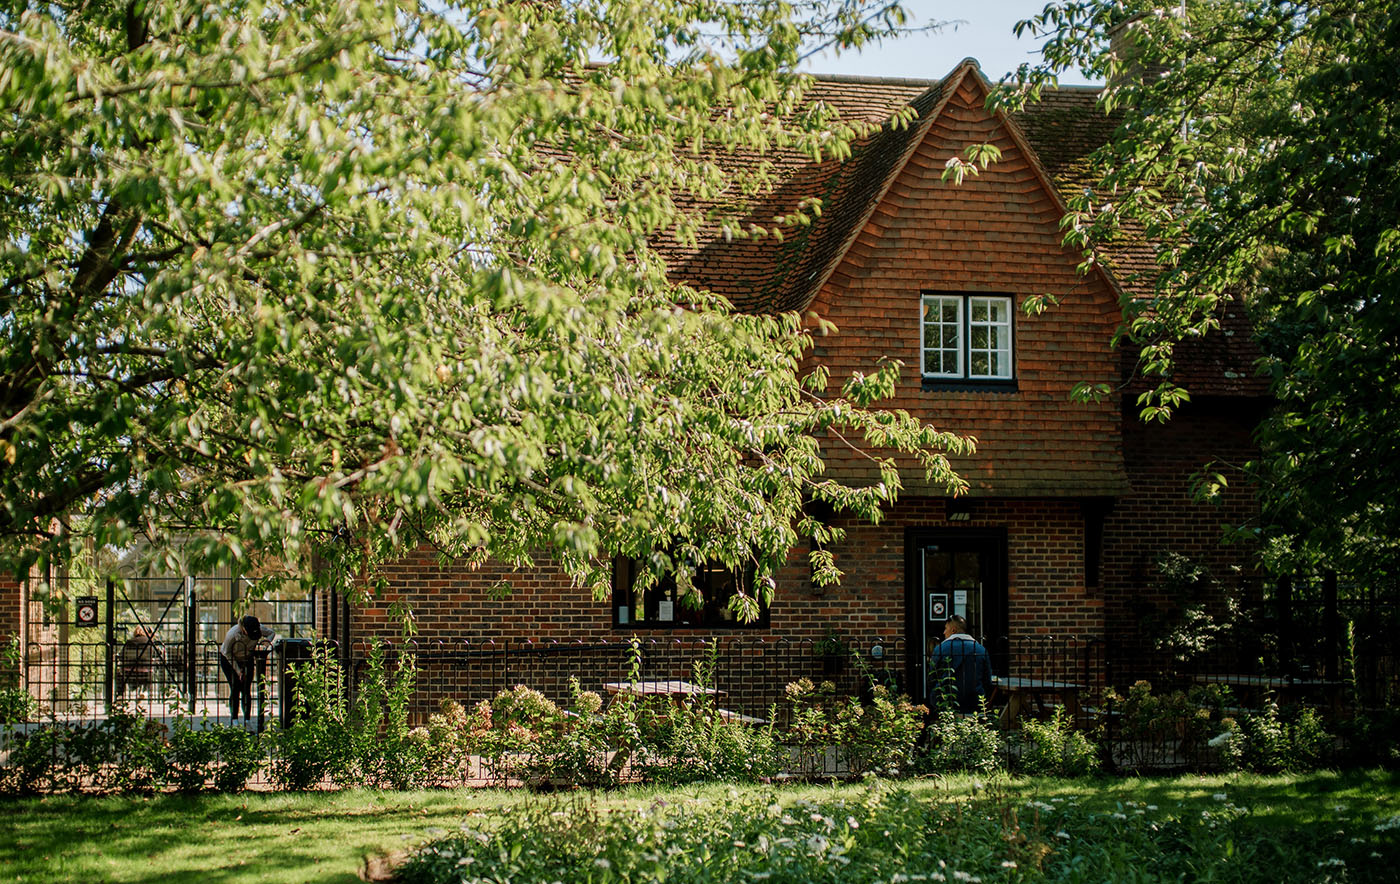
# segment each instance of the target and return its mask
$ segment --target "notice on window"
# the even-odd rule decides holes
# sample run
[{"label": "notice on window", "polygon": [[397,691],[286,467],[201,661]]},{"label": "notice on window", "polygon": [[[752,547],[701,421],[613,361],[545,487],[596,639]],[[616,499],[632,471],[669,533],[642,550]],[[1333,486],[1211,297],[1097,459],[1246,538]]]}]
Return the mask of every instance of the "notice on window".
[{"label": "notice on window", "polygon": [[626,606],[619,606],[618,621],[620,625],[625,625],[629,623],[629,608]]},{"label": "notice on window", "polygon": [[961,616],[965,616],[967,611],[968,594],[966,590],[955,590],[953,602],[954,614]]},{"label": "notice on window", "polygon": [[673,610],[674,602],[667,600],[658,602],[658,621],[668,622],[673,620]]}]

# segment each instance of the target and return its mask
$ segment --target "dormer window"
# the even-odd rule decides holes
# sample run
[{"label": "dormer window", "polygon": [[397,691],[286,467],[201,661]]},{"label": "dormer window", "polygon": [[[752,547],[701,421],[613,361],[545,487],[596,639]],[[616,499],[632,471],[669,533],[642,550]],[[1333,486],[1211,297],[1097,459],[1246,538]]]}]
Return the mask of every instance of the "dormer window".
[{"label": "dormer window", "polygon": [[1012,299],[1008,296],[973,294],[926,294],[922,296],[922,329],[921,372],[926,381],[955,383],[1008,382],[1013,379],[1012,318]]}]

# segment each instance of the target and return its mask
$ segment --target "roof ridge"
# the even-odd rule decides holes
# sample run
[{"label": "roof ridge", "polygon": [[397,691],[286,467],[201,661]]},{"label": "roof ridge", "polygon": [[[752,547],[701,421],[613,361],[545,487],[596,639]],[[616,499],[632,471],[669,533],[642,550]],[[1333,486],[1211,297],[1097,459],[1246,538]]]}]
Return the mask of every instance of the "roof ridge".
[{"label": "roof ridge", "polygon": [[809,75],[820,82],[829,83],[846,83],[862,85],[881,85],[919,87],[930,88],[941,83],[943,78],[928,78],[886,77],[866,75],[838,74],[830,74],[809,72]]}]

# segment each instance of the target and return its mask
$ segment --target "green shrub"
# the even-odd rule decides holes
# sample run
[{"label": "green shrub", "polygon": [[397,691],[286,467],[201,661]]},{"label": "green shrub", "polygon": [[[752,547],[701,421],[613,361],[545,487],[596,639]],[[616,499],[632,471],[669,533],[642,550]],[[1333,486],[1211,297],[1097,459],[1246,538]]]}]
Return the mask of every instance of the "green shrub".
[{"label": "green shrub", "polygon": [[1072,723],[1066,718],[1062,709],[1057,708],[1052,718],[1045,722],[1029,719],[1023,720],[1018,742],[1017,762],[1020,772],[1030,775],[1070,777],[1084,776],[1099,769],[1098,749],[1087,736],[1074,729]]},{"label": "green shrub", "polygon": [[13,635],[0,644],[0,724],[6,724],[30,721],[36,716],[38,705],[34,697],[26,690],[20,687],[20,672],[22,653],[19,636]]},{"label": "green shrub", "polygon": [[6,686],[0,688],[0,724],[6,724],[30,721],[37,716],[38,704],[34,697],[24,688]]},{"label": "green shrub", "polygon": [[340,784],[353,781],[356,743],[349,720],[340,665],[328,647],[313,648],[311,660],[292,666],[291,674],[298,701],[297,716],[289,727],[272,733],[271,742],[273,759],[271,770],[272,779],[281,789],[304,790],[319,785],[327,779]]},{"label": "green shrub", "polygon": [[851,773],[877,772],[893,775],[907,772],[913,763],[927,710],[872,679],[868,689],[868,703],[862,703],[856,698],[837,698],[835,685],[829,681],[817,684],[805,678],[787,684],[784,698],[789,707],[789,725],[783,736],[799,774],[825,774],[829,751],[837,751]]},{"label": "green shrub", "polygon": [[699,701],[671,711],[659,710],[648,731],[647,756],[641,766],[645,777],[656,782],[674,785],[710,781],[757,782],[772,778],[782,770],[787,754],[778,743],[771,723],[757,726],[724,719],[712,702]]},{"label": "green shrub", "polygon": [[169,741],[167,758],[169,781],[179,791],[187,793],[202,792],[213,777],[219,754],[219,736],[210,729],[195,730],[187,719],[177,719]]},{"label": "green shrub", "polygon": [[359,684],[349,726],[353,764],[347,772],[354,784],[399,789],[422,787],[432,781],[434,776],[430,763],[431,753],[424,732],[416,733],[408,726],[409,708],[416,686],[417,670],[415,656],[405,651],[398,654],[393,671],[389,671],[383,644],[376,640],[371,643],[364,675]]},{"label": "green shrub", "polygon": [[984,715],[962,715],[946,710],[937,715],[929,730],[929,747],[923,763],[931,771],[970,771],[985,772],[1002,768],[1004,761],[1003,738]]},{"label": "green shrub", "polygon": [[1222,756],[1229,769],[1268,773],[1309,771],[1321,766],[1330,756],[1334,741],[1312,709],[1304,709],[1289,720],[1282,717],[1277,703],[1270,699],[1259,713],[1244,713],[1224,738]]},{"label": "green shrub", "polygon": [[213,784],[215,789],[221,792],[238,792],[245,788],[249,780],[263,766],[265,759],[263,742],[256,733],[237,727],[215,726],[212,731],[217,752],[217,762],[213,774]]},{"label": "green shrub", "polygon": [[9,755],[8,764],[3,768],[5,791],[26,795],[62,791],[69,789],[72,767],[68,763],[68,742],[69,728],[59,725],[39,727],[26,733],[16,733],[13,738],[13,747]]},{"label": "green shrub", "polygon": [[1344,747],[1343,762],[1349,766],[1364,767],[1384,766],[1393,769],[1400,765],[1400,709],[1386,708],[1374,710],[1360,710],[1352,718],[1339,721],[1336,726]]},{"label": "green shrub", "polygon": [[[770,779],[780,773],[788,756],[775,737],[772,710],[768,723],[757,726],[737,720],[720,710],[715,697],[703,693],[676,707],[663,697],[643,706],[641,737],[644,760],[639,766],[648,779],[671,784],[711,781],[754,782]],[[716,642],[706,655],[693,664],[692,681],[702,689],[711,685],[718,660],[718,646]]]},{"label": "green shrub", "polygon": [[1114,715],[1102,737],[1109,742],[1116,761],[1126,769],[1149,767],[1155,764],[1200,758],[1206,755],[1209,741],[1227,729],[1225,711],[1233,702],[1229,687],[1217,685],[1201,685],[1188,690],[1155,695],[1150,682],[1138,681],[1130,688],[1126,697],[1108,689],[1104,702]]}]

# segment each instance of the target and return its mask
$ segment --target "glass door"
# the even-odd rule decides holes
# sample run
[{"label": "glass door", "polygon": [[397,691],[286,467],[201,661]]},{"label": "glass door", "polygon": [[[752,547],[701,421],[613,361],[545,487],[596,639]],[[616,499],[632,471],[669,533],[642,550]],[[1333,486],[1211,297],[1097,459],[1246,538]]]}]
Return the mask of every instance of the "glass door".
[{"label": "glass door", "polygon": [[[1006,544],[1004,531],[945,531],[924,530],[909,532],[906,550],[906,581],[908,594],[906,639],[911,650],[908,661],[911,681],[922,694],[925,681],[925,662],[943,637],[945,621],[952,615],[961,615],[967,622],[967,632],[992,651],[1006,633]],[[994,653],[993,669],[1003,668],[1004,661],[996,660]]]}]

